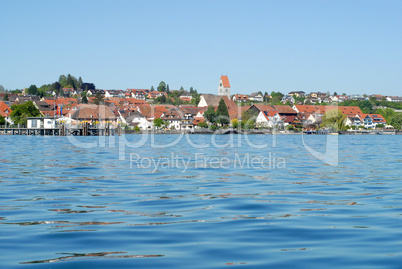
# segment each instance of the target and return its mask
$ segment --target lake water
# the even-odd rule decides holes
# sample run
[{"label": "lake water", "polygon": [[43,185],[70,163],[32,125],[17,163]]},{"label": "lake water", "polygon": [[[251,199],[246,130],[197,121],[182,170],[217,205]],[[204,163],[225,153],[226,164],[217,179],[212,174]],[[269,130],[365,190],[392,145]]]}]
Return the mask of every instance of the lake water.
[{"label": "lake water", "polygon": [[[54,137],[0,136],[0,268],[227,268],[233,266],[256,268],[402,268],[402,136],[371,136],[232,135],[215,136],[207,135],[157,135],[153,136],[128,135],[120,137]],[[333,161],[321,157],[320,153],[330,155]]]}]

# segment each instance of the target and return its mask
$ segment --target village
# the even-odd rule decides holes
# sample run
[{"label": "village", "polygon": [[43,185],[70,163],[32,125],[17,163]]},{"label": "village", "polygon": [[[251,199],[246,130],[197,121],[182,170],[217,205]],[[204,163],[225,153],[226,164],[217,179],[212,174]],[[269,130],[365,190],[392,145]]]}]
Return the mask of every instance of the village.
[{"label": "village", "polygon": [[[96,89],[93,84],[80,82],[83,87],[62,87],[61,92],[50,91],[43,96],[29,94],[29,89],[14,94],[0,93],[0,115],[3,119],[3,134],[22,134],[22,131],[15,131],[11,128],[24,129],[24,134],[39,135],[109,135],[118,133],[122,130],[132,130],[136,132],[145,132],[150,130],[188,132],[194,133],[201,130],[234,129],[263,130],[292,132],[318,133],[325,129],[329,132],[364,132],[370,130],[400,130],[400,110],[381,106],[385,104],[396,104],[397,109],[402,102],[402,97],[395,96],[330,94],[331,93],[313,92],[307,94],[303,91],[292,91],[285,95],[281,93],[256,92],[251,94],[231,94],[231,88],[228,76],[222,75],[219,80],[217,94],[200,94],[192,88],[188,92],[182,88],[178,91],[170,91],[169,86],[161,82],[157,90],[153,89],[104,90]],[[32,104],[38,113],[29,115],[13,114],[13,108],[23,104]],[[347,102],[368,105],[368,109],[353,105],[343,105]]]}]

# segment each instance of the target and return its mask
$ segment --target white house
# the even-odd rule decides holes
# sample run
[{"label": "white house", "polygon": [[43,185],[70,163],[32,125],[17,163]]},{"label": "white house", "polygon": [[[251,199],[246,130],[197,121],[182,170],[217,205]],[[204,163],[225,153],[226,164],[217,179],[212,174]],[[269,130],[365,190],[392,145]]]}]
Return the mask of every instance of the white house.
[{"label": "white house", "polygon": [[283,127],[283,120],[280,116],[277,111],[270,110],[268,111],[263,111],[261,110],[258,115],[255,122],[256,122],[256,126],[261,127],[267,127],[271,128],[278,127]]},{"label": "white house", "polygon": [[153,123],[147,120],[145,116],[143,116],[140,112],[136,111],[132,113],[125,119],[125,120],[128,126],[138,126],[140,129],[145,130],[152,128],[153,124]]},{"label": "white house", "polygon": [[261,93],[255,92],[257,93],[253,93],[249,95],[248,99],[252,101],[259,102],[263,102],[263,95]]},{"label": "white house", "polygon": [[357,116],[355,117],[347,117],[345,120],[345,126],[355,126],[356,128],[362,125],[363,123],[361,119]]},{"label": "white house", "polygon": [[387,101],[392,102],[402,102],[402,97],[396,96],[387,96],[386,99]]}]

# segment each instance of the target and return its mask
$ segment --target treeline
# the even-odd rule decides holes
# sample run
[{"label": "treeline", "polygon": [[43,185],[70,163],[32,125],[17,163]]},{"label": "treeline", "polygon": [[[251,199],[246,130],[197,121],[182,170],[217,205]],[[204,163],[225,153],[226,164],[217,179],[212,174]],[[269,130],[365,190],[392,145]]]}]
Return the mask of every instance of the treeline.
[{"label": "treeline", "polygon": [[385,101],[387,100],[384,99],[380,101],[374,99],[376,98],[372,98],[369,100],[363,100],[365,101],[359,100],[346,100],[340,103],[339,102],[339,106],[357,106],[361,109],[363,113],[368,114],[378,113],[375,107],[383,107],[392,108],[398,110],[402,110],[402,103]]},{"label": "treeline", "polygon": [[[165,104],[176,105],[176,106],[184,104],[191,104],[196,105],[199,103],[200,99],[200,95],[197,90],[192,87],[190,87],[189,91],[185,91],[185,89],[181,86],[180,90],[176,90],[170,91],[169,84],[167,84],[163,81],[161,81],[157,87],[157,91],[161,92],[165,92],[167,96],[163,95],[155,99],[155,103],[158,104]],[[183,95],[183,94],[187,94],[191,95],[191,102],[184,101],[179,97]],[[155,91],[155,89],[152,85],[150,91]]]},{"label": "treeline", "polygon": [[78,79],[70,74],[66,75],[60,75],[58,80],[50,84],[45,84],[38,88],[36,85],[31,85],[26,92],[30,95],[35,95],[41,97],[49,95],[50,92],[54,92],[58,95],[64,96],[63,88],[72,88],[75,90],[81,89],[86,90],[91,89],[95,89],[95,85],[92,83],[83,83],[81,76]]}]

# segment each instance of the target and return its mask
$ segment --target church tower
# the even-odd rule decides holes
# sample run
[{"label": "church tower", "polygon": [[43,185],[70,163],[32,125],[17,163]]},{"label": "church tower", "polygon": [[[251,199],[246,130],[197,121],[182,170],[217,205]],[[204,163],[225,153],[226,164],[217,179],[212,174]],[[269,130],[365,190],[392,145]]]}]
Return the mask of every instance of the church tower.
[{"label": "church tower", "polygon": [[218,90],[218,95],[221,96],[227,96],[230,100],[230,85],[229,80],[227,76],[221,76],[219,85]]}]

